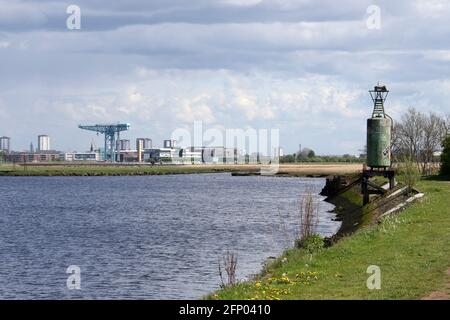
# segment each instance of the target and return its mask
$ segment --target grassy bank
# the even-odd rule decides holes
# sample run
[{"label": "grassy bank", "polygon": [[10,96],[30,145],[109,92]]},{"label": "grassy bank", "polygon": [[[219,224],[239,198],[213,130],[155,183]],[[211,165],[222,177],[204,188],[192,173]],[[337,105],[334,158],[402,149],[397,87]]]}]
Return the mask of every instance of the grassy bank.
[{"label": "grassy bank", "polygon": [[[290,249],[266,269],[263,274],[253,281],[241,284],[221,290],[208,297],[215,299],[419,299],[437,290],[448,291],[449,276],[446,272],[450,265],[450,181],[425,180],[419,183],[418,188],[427,194],[421,202],[413,204],[400,215],[385,220],[380,224],[363,228],[350,237],[345,237],[333,246],[312,255],[301,249]],[[369,276],[366,272],[369,265],[378,265],[381,269],[381,290],[369,290],[365,284]]]},{"label": "grassy bank", "polygon": [[[0,165],[0,175],[7,176],[90,176],[121,175],[153,175],[176,174],[206,173],[225,172],[255,172],[260,170],[261,166],[257,165],[157,165],[153,166],[149,165],[116,165],[100,164],[96,165],[82,164],[73,164],[43,165],[37,164],[19,165]],[[282,175],[301,176],[323,176],[331,174],[342,174],[354,172],[360,169],[360,165],[350,164],[328,164],[310,165],[301,164],[297,165],[281,165],[278,173]]]},{"label": "grassy bank", "polygon": [[[59,166],[15,166],[4,166],[0,167],[0,175],[15,176],[109,176],[132,175],[155,175],[178,174],[203,173],[226,172],[231,172],[239,170],[227,167],[195,166],[174,166],[170,165],[164,166],[152,166],[148,165],[142,166],[124,166],[102,165],[87,165],[83,166],[69,165],[61,165]],[[257,170],[252,167],[247,170]]]}]

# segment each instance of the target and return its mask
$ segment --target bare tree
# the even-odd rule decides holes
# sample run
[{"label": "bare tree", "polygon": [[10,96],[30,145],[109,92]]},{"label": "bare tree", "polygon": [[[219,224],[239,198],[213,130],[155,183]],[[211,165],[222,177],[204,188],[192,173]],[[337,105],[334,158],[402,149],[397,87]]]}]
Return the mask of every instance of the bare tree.
[{"label": "bare tree", "polygon": [[421,149],[419,153],[419,159],[422,166],[422,173],[427,174],[431,174],[432,169],[431,166],[434,161],[434,153],[440,149],[442,145],[442,142],[445,137],[445,120],[434,113],[430,113],[428,116],[424,118],[422,133]]},{"label": "bare tree", "polygon": [[450,134],[450,114],[449,112],[446,116],[444,123],[446,134],[446,135]]},{"label": "bare tree", "polygon": [[219,274],[221,281],[221,285],[222,287],[235,285],[237,283],[236,276],[236,268],[238,259],[237,258],[237,254],[236,254],[232,252],[228,252],[222,257],[223,267],[227,275],[227,282],[225,283],[223,276],[222,268],[222,264],[219,258],[219,262],[218,265],[219,270]]},{"label": "bare tree", "polygon": [[403,115],[400,122],[395,124],[392,136],[392,152],[394,161],[400,161],[407,158],[412,159],[425,175],[431,173],[434,160],[434,153],[441,149],[442,142],[446,134],[448,126],[445,119],[432,112],[427,115],[420,112],[413,108],[409,108],[406,114]]},{"label": "bare tree", "polygon": [[406,152],[406,155],[418,162],[419,156],[419,152],[421,145],[422,135],[424,123],[424,115],[416,110],[415,108],[409,108],[406,114],[403,115],[401,121],[398,126],[399,141],[403,152]]},{"label": "bare tree", "polygon": [[404,151],[405,147],[403,141],[402,134],[403,130],[402,125],[403,124],[399,123],[394,125],[392,129],[391,144],[391,152],[392,160],[395,162],[399,162],[400,160],[406,152]]}]

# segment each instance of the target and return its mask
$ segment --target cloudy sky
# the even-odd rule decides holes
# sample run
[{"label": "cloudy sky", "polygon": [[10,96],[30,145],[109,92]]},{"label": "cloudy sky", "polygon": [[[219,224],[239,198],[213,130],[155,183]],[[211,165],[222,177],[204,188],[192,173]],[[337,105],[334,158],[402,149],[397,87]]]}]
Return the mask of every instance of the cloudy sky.
[{"label": "cloudy sky", "polygon": [[[450,113],[450,0],[359,0],[147,0],[122,0],[118,1],[90,0],[56,1],[0,0],[0,135],[10,136],[13,150],[21,150],[36,142],[38,134],[45,133],[51,136],[53,148],[64,150],[87,150],[93,138],[99,145],[101,140],[96,134],[79,130],[76,125],[119,121],[131,123],[131,130],[122,136],[127,138],[150,137],[157,146],[177,128],[191,128],[194,120],[203,121],[205,128],[276,128],[280,130],[280,143],[287,152],[295,152],[299,144],[322,154],[358,153],[365,143],[365,118],[371,114],[372,105],[367,91],[380,80],[391,90],[386,109],[396,119],[410,106],[426,111]],[[68,30],[66,9],[73,3],[81,8],[81,30]],[[373,4],[381,9],[381,28],[368,28],[367,21],[372,15],[366,11]]]}]

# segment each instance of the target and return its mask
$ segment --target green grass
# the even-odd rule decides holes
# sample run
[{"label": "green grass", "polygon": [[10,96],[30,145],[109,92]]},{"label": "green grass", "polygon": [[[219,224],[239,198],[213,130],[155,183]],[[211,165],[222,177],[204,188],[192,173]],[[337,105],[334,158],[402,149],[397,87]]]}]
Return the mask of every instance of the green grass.
[{"label": "green grass", "polygon": [[[342,239],[333,246],[311,255],[300,249],[291,249],[286,252],[270,266],[256,280],[220,290],[206,298],[213,299],[418,299],[436,290],[447,290],[446,285],[449,280],[446,271],[450,266],[450,181],[429,180],[419,181],[418,188],[426,194],[425,198],[409,207],[400,215],[385,220],[379,225],[362,228],[353,235]],[[381,269],[381,290],[369,290],[365,285],[369,276],[366,272],[369,265],[378,265]],[[288,262],[281,262],[284,257]]]},{"label": "green grass", "polygon": [[154,175],[177,174],[202,173],[227,172],[238,171],[225,167],[222,168],[218,167],[188,166],[177,166],[173,165],[161,166],[157,165],[153,166],[148,165],[144,166],[107,166],[99,165],[73,166],[69,165],[57,166],[22,166],[2,165],[0,168],[0,175],[17,176],[88,176],[119,175]]}]

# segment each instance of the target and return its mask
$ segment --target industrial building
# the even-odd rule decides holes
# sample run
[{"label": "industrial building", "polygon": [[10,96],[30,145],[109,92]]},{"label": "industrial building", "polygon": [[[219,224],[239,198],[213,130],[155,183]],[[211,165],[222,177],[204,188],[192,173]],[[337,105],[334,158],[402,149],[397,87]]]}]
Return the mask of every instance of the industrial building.
[{"label": "industrial building", "polygon": [[104,148],[95,149],[91,143],[90,151],[84,152],[61,152],[50,149],[50,136],[42,134],[38,136],[38,147],[35,151],[31,142],[29,151],[15,152],[10,150],[10,137],[0,137],[0,150],[4,151],[6,161],[20,163],[43,162],[59,161],[70,162],[82,161],[95,162],[105,161],[114,162],[131,163],[136,162],[141,163],[164,164],[205,164],[238,163],[239,155],[238,150],[234,148],[216,147],[192,147],[182,148],[177,145],[177,140],[163,140],[163,148],[154,148],[150,138],[136,138],[136,148],[132,149],[130,139],[120,139],[120,132],[128,130],[130,126],[128,123],[119,124],[88,125],[79,125],[79,128],[104,134]]},{"label": "industrial building", "polygon": [[[131,149],[131,142],[127,139],[122,139],[116,140],[113,157],[115,162],[128,163],[136,162],[141,163],[164,164],[207,164],[237,163],[239,155],[237,149],[221,147],[192,147],[184,148],[176,147],[176,141],[172,140],[164,140],[163,145],[172,147],[152,148],[152,140],[148,138],[136,138],[136,150]],[[45,162],[60,161],[69,162],[86,161],[90,162],[111,161],[111,150],[109,145],[107,149],[101,149],[95,150],[91,145],[91,150],[86,152],[61,152],[53,150],[42,150],[50,147],[50,139],[48,135],[38,135],[38,149],[34,151],[31,143],[30,151],[16,152],[10,150],[10,137],[1,137],[0,142],[1,150],[5,152],[4,160],[9,162],[22,163]]]},{"label": "industrial building", "polygon": [[119,150],[118,152],[117,161],[119,162],[123,162],[127,163],[132,162],[139,162],[138,159],[138,152],[135,150]]},{"label": "industrial building", "polygon": [[239,154],[237,148],[231,148],[221,147],[202,147],[202,162],[205,163],[215,164],[226,163],[230,164],[237,163]]},{"label": "industrial building", "polygon": [[[174,164],[201,164],[205,163],[212,164],[226,164],[224,163],[233,164],[238,162],[238,152],[236,148],[214,147],[189,147],[187,148],[156,148],[145,150],[143,158],[144,162]],[[165,140],[166,142],[171,140]]]},{"label": "industrial building", "polygon": [[99,152],[91,151],[93,152],[75,152],[61,153],[60,156],[60,160],[63,161],[70,161],[68,162],[75,161],[99,161],[101,160]]},{"label": "industrial building", "polygon": [[5,160],[9,162],[19,163],[40,162],[45,162],[58,161],[60,158],[60,152],[52,150],[44,150],[46,151],[26,152],[11,152],[5,156]]}]

